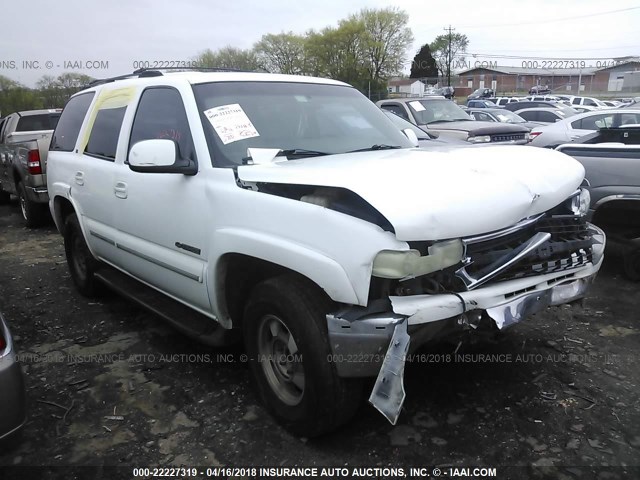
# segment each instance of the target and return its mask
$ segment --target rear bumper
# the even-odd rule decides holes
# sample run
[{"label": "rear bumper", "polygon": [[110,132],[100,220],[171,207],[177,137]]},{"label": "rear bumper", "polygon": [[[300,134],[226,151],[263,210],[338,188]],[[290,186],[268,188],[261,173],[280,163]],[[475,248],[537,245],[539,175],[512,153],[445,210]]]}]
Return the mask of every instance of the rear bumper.
[{"label": "rear bumper", "polygon": [[7,342],[7,348],[0,354],[0,440],[4,440],[21,429],[26,420],[26,411],[25,390],[23,377],[20,365],[17,361],[13,348],[12,339],[8,329],[0,314],[0,327]]},{"label": "rear bumper", "polygon": [[595,226],[590,226],[594,240],[593,253],[593,262],[578,268],[542,275],[501,282],[456,294],[421,295],[390,297],[392,311],[377,313],[353,320],[349,320],[350,312],[338,312],[327,316],[329,336],[332,349],[331,361],[335,363],[339,375],[346,377],[364,377],[377,375],[384,359],[396,326],[406,320],[407,329],[410,336],[412,350],[445,332],[451,333],[451,325],[458,326],[458,330],[467,329],[486,314],[499,329],[504,329],[547,307],[573,302],[584,297],[601,266],[604,257],[605,237],[604,232]]}]

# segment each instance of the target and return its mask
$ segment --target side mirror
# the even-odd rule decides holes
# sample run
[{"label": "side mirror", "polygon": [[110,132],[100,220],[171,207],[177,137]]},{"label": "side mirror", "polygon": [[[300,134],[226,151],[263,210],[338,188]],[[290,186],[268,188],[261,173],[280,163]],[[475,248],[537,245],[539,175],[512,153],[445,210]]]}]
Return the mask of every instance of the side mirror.
[{"label": "side mirror", "polygon": [[133,145],[129,153],[129,168],[133,171],[141,173],[175,173],[187,175],[195,175],[197,172],[197,165],[193,160],[181,158],[178,145],[175,141],[167,139],[152,139],[140,141]]},{"label": "side mirror", "polygon": [[418,147],[419,145],[418,137],[416,133],[411,129],[407,128],[402,130],[402,131],[405,135],[412,143],[415,147]]}]

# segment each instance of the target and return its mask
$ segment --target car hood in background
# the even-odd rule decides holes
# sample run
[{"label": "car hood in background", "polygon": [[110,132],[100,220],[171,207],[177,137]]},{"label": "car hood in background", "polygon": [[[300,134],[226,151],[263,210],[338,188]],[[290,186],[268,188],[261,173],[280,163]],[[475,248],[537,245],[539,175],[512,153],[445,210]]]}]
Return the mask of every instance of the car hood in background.
[{"label": "car hood in background", "polygon": [[530,130],[525,127],[517,125],[498,122],[492,122],[472,120],[461,120],[463,121],[443,122],[431,123],[427,125],[421,125],[421,127],[425,127],[430,130],[438,130],[442,131],[451,130],[470,132],[475,136],[503,134],[511,134],[526,133]]},{"label": "car hood in background", "polygon": [[238,176],[242,181],[337,187],[351,190],[363,198],[387,218],[394,228],[397,238],[404,241],[446,239],[482,234],[511,226],[524,218],[544,212],[559,204],[578,188],[584,177],[584,168],[579,162],[559,152],[524,146],[487,146],[472,150],[450,146],[435,147],[429,150],[407,149],[351,153],[238,167]]}]

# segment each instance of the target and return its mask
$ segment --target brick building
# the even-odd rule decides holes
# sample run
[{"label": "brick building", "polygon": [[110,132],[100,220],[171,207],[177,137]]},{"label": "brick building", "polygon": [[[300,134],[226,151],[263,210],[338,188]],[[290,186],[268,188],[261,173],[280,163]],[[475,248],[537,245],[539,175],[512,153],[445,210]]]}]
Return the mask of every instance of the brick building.
[{"label": "brick building", "polygon": [[[458,72],[456,88],[465,91],[480,88],[491,88],[499,94],[509,92],[525,92],[535,85],[547,85],[553,92],[577,94],[588,92],[601,92],[632,91],[636,90],[637,79],[640,74],[640,60],[634,59],[603,68],[589,67],[578,69],[568,69],[560,68],[554,69],[510,67],[475,68]],[[625,87],[625,78],[627,83]]]}]

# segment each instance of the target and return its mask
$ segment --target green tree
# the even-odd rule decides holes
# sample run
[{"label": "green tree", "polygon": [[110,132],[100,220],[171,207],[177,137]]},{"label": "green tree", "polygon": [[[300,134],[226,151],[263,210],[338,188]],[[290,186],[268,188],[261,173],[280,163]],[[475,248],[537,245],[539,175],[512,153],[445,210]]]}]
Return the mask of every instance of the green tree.
[{"label": "green tree", "polygon": [[248,50],[239,49],[231,46],[227,46],[215,51],[208,49],[198,55],[195,59],[201,67],[235,69],[239,70],[254,71],[262,68],[259,58],[255,51],[250,49]]},{"label": "green tree", "polygon": [[455,33],[438,35],[435,40],[430,45],[431,52],[436,61],[438,69],[443,77],[451,72],[451,66],[454,58],[464,61],[464,54],[466,53],[469,43],[467,36],[463,34]]},{"label": "green tree", "polygon": [[413,41],[413,35],[408,25],[409,15],[395,7],[390,7],[382,9],[363,9],[358,13],[350,17],[350,20],[362,22],[365,32],[362,47],[366,59],[370,80],[376,81],[400,74],[405,64],[407,49]]},{"label": "green tree", "polygon": [[66,72],[55,78],[46,74],[37,81],[36,86],[44,108],[62,108],[68,99],[74,94],[87,87],[93,78],[87,75],[70,72]]},{"label": "green tree", "polygon": [[302,74],[306,73],[305,60],[305,45],[306,37],[297,35],[292,32],[283,33],[277,34],[266,34],[254,46],[254,50],[258,56],[261,65],[268,71],[272,73],[293,74]]},{"label": "green tree", "polygon": [[425,44],[420,49],[415,56],[412,62],[411,67],[410,78],[432,78],[438,76],[438,68],[436,62],[431,53],[429,44]]},{"label": "green tree", "polygon": [[5,116],[14,112],[19,111],[42,108],[42,101],[37,92],[24,86],[18,82],[12,80],[7,77],[0,75],[0,116]]},{"label": "green tree", "polygon": [[368,73],[363,44],[366,36],[363,23],[356,20],[342,20],[337,28],[327,27],[319,32],[308,32],[307,37],[305,55],[309,63],[310,71],[313,75],[327,77],[346,82],[359,88],[364,88],[368,78]]}]

